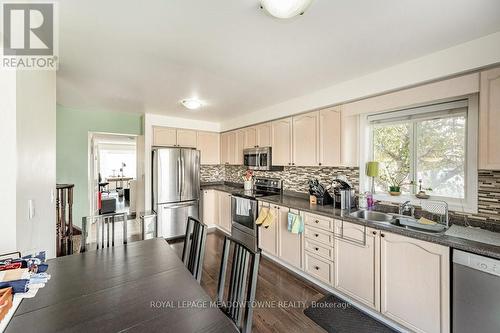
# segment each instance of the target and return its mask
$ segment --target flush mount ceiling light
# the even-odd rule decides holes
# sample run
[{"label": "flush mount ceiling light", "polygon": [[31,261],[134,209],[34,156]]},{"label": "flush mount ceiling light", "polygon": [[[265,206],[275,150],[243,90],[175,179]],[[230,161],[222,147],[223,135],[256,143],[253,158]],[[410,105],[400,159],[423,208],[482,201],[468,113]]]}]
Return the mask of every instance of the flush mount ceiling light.
[{"label": "flush mount ceiling light", "polygon": [[312,0],[261,0],[261,8],[265,9],[269,14],[277,18],[284,19],[288,19],[294,17],[298,15],[302,15],[308,7],[311,4]]},{"label": "flush mount ceiling light", "polygon": [[189,99],[185,99],[181,101],[181,104],[185,107],[190,110],[195,110],[200,108],[203,104],[200,100],[193,98]]}]

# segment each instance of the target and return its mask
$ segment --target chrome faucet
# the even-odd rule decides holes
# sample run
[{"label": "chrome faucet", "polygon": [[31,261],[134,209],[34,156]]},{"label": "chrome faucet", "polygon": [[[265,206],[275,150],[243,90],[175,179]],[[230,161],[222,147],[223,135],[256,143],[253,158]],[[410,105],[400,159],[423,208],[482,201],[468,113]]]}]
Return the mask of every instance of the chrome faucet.
[{"label": "chrome faucet", "polygon": [[399,205],[399,215],[404,215],[405,212],[409,211],[411,217],[414,217],[415,209],[415,207],[409,202],[411,201],[407,201]]}]

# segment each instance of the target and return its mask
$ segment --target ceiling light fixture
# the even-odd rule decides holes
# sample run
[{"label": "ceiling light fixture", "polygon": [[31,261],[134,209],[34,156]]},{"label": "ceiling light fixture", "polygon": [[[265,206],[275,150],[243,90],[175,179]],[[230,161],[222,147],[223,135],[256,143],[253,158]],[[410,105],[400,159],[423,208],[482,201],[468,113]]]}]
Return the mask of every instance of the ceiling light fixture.
[{"label": "ceiling light fixture", "polygon": [[185,107],[190,110],[195,110],[200,108],[203,104],[200,100],[193,98],[189,99],[185,99],[181,101],[181,104]]},{"label": "ceiling light fixture", "polygon": [[302,15],[308,7],[311,4],[312,0],[261,0],[261,8],[265,9],[269,14],[277,18],[284,19],[288,19],[294,17],[298,15]]}]

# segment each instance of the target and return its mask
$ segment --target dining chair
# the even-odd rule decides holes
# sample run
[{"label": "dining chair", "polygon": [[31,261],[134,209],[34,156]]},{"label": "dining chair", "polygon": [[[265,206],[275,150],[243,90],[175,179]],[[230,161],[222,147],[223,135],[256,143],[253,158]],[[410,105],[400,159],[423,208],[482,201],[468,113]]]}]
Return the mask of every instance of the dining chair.
[{"label": "dining chair", "polygon": [[185,238],[183,247],[182,260],[188,269],[193,275],[198,282],[200,282],[202,276],[205,245],[207,234],[207,226],[203,223],[195,218],[190,216],[187,221]]},{"label": "dining chair", "polygon": [[127,227],[128,219],[128,213],[112,213],[110,214],[106,214],[84,217],[82,219],[82,237],[81,252],[85,252],[89,244],[88,239],[90,228],[94,229],[95,235],[95,244],[97,249],[115,246],[115,223],[122,222],[122,243],[127,245],[128,233]]},{"label": "dining chair", "polygon": [[[224,242],[218,285],[217,298],[217,303],[219,307],[235,324],[240,332],[245,333],[250,333],[252,328],[253,306],[255,299],[256,288],[257,282],[261,250],[253,251],[238,241],[226,236]],[[231,244],[233,244],[232,258],[229,285],[227,289],[227,298],[224,297],[225,291],[226,275],[231,248]]]}]

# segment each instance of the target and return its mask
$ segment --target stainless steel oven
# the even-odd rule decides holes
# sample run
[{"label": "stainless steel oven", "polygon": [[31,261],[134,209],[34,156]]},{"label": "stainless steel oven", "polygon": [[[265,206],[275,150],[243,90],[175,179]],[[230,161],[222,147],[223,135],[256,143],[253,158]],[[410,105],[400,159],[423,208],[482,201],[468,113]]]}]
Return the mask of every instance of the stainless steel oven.
[{"label": "stainless steel oven", "polygon": [[231,198],[231,206],[232,228],[231,233],[232,237],[242,242],[250,249],[256,251],[258,247],[258,232],[256,222],[258,211],[258,204],[256,199],[237,195],[238,194],[233,194]]},{"label": "stainless steel oven", "polygon": [[244,165],[248,168],[254,170],[272,170],[271,160],[272,161],[272,147],[259,147],[255,148],[244,149],[243,153]]}]

